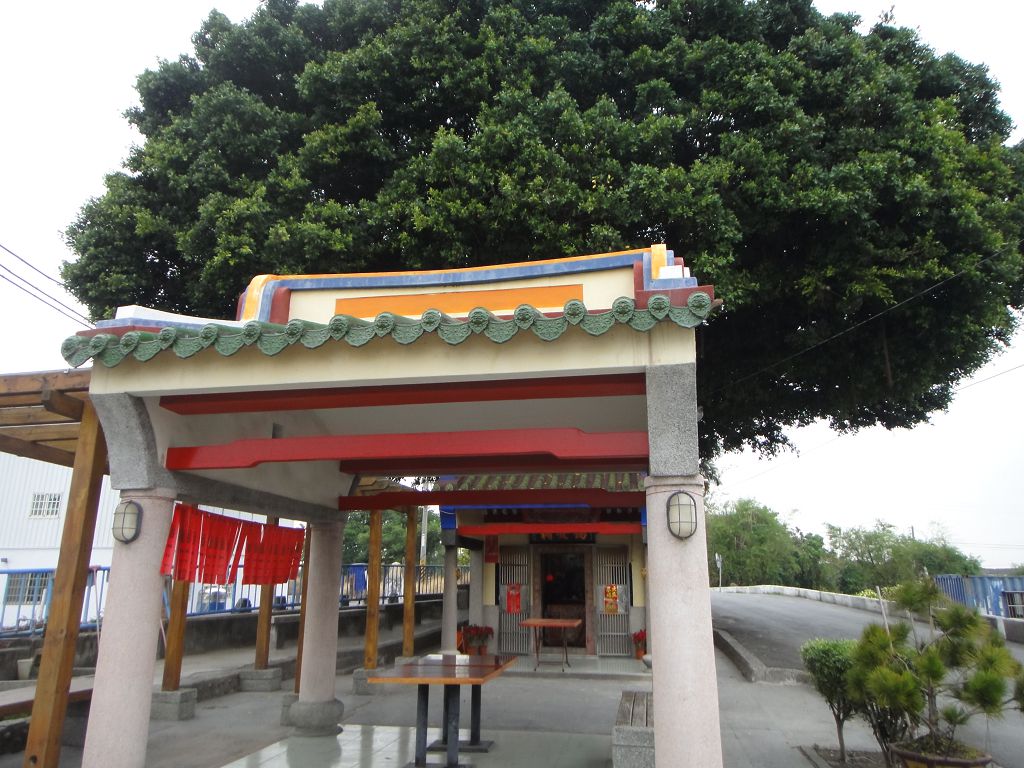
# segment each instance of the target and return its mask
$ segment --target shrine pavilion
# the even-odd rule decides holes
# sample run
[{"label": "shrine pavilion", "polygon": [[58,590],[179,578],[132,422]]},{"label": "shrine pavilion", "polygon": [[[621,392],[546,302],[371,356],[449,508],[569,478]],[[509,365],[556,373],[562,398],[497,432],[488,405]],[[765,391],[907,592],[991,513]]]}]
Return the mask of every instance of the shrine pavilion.
[{"label": "shrine pavilion", "polygon": [[[580,618],[580,628],[565,640],[574,652],[609,656],[633,654],[632,633],[645,629],[653,665],[656,765],[720,767],[722,762],[703,508],[704,483],[698,471],[695,330],[717,306],[712,287],[702,286],[663,244],[637,250],[463,269],[362,274],[258,276],[239,299],[236,321],[196,319],[132,306],[119,308],[116,318],[65,341],[62,354],[73,367],[93,362],[88,398],[105,435],[112,486],[144,512],[137,539],[115,545],[83,765],[140,766],[144,760],[162,596],[161,562],[176,502],[210,505],[306,522],[310,534],[303,658],[291,722],[313,734],[339,721],[343,708],[334,688],[342,533],[348,512],[438,504],[442,511],[446,574],[442,647],[456,648],[455,576],[457,547],[471,551],[470,622],[492,627],[499,653],[530,653],[529,638],[519,621],[527,617]],[[361,488],[367,477],[437,477],[424,491]]]}]

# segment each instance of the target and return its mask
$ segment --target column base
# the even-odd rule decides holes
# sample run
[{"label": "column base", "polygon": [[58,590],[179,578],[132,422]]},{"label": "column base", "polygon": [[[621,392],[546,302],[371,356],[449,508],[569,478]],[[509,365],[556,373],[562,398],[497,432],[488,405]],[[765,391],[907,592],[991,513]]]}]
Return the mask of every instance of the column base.
[{"label": "column base", "polygon": [[298,701],[298,694],[292,693],[286,693],[282,698],[282,707],[280,721],[281,726],[293,726],[290,715],[290,709],[293,704]]},{"label": "column base", "polygon": [[314,702],[294,701],[289,710],[289,718],[292,725],[295,729],[295,734],[301,736],[334,736],[342,730],[338,724],[344,713],[344,705],[338,698],[323,702]]},{"label": "column base", "polygon": [[150,715],[150,720],[173,721],[189,720],[194,718],[197,699],[197,688],[183,688],[176,691],[153,691]]},{"label": "column base", "polygon": [[257,692],[280,691],[282,683],[282,670],[278,668],[259,669],[249,669],[241,670],[239,674],[240,690],[244,692]]}]

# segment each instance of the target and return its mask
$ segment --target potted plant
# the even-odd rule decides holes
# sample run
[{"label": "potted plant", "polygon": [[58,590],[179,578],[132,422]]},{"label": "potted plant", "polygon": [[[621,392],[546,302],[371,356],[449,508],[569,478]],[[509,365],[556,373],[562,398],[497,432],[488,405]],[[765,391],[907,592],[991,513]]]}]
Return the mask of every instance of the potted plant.
[{"label": "potted plant", "polygon": [[853,666],[848,677],[849,691],[874,733],[890,766],[897,759],[907,768],[940,768],[946,766],[988,766],[992,758],[983,751],[956,739],[958,729],[975,715],[1000,716],[1010,706],[1024,711],[1024,672],[1005,647],[1001,638],[978,613],[954,602],[938,607],[944,598],[930,578],[900,585],[894,599],[899,606],[927,617],[930,629],[925,637],[920,636],[914,624],[901,621],[892,626],[868,625],[855,649]]},{"label": "potted plant", "polygon": [[634,646],[635,658],[640,659],[647,653],[647,634],[645,629],[641,629],[631,634]]},{"label": "potted plant", "polygon": [[472,655],[486,655],[488,642],[493,635],[493,630],[490,626],[472,625],[467,625],[463,630],[463,637],[467,654]]}]

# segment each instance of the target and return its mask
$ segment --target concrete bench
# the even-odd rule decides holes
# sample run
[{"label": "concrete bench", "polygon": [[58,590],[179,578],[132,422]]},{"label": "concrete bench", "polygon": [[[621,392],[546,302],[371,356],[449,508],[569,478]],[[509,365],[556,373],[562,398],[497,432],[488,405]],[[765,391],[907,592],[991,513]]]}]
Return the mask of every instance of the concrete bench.
[{"label": "concrete bench", "polygon": [[[34,682],[22,686],[0,691],[0,718],[4,718],[0,725],[0,753],[9,753],[24,750],[28,731],[29,717],[34,703],[36,686]],[[68,704],[61,739],[63,745],[79,747],[83,746],[89,708],[93,690],[93,677],[72,678],[68,698]]]},{"label": "concrete bench", "polygon": [[643,691],[623,691],[621,696],[612,738],[612,768],[654,768],[653,696],[651,692]]}]

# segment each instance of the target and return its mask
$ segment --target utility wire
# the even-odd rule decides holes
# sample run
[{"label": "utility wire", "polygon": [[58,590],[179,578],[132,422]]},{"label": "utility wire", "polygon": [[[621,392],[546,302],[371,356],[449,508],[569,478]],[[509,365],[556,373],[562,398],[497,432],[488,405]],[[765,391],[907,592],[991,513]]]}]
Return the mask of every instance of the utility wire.
[{"label": "utility wire", "polygon": [[[759,472],[736,481],[732,481],[729,485],[741,485],[762,476],[789,466],[797,462],[809,453],[813,453],[849,435],[851,433],[841,433],[822,443],[800,452],[783,464],[768,467]],[[959,392],[963,390],[992,380],[1007,373],[1024,368],[1024,362],[978,380],[957,387],[954,391]]]},{"label": "utility wire", "polygon": [[50,301],[58,304],[66,310],[76,315],[83,321],[91,325],[89,319],[70,306],[64,303],[59,299],[55,297],[1,263],[0,268],[7,272],[15,278]]},{"label": "utility wire", "polygon": [[[823,340],[732,381],[708,393],[710,397],[780,366],[829,343],[911,302],[923,297],[965,274],[969,271],[964,269],[901,301],[843,330],[839,331]],[[974,268],[1005,253],[1010,247],[1017,248],[1022,241],[1019,240],[1012,244],[1008,244],[976,262]]]},{"label": "utility wire", "polygon": [[47,279],[55,283],[63,289],[64,287],[62,282],[43,272],[28,261],[17,254],[7,247],[0,243],[0,248],[20,261]]},{"label": "utility wire", "polygon": [[38,295],[7,277],[6,275],[0,274],[0,278],[6,281],[15,287],[24,292],[33,298],[41,302],[46,306],[58,312],[67,318],[82,325],[87,328],[92,328],[93,326],[58,307],[50,303],[42,296]]}]

